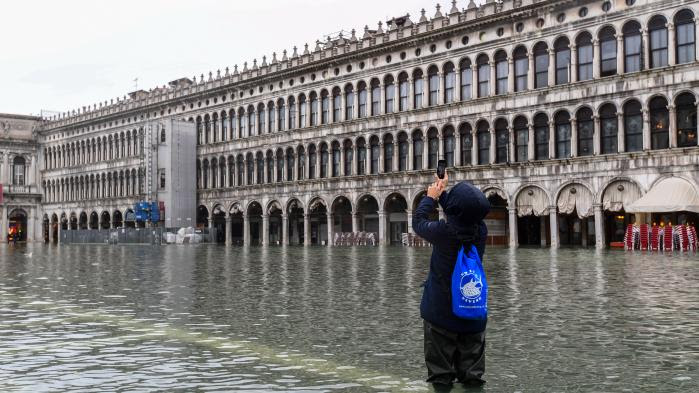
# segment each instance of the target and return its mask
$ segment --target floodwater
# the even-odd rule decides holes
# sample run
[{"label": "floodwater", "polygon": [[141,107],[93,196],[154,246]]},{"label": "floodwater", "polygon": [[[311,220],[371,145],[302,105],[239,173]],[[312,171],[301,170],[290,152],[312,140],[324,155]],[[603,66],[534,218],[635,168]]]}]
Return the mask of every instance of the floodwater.
[{"label": "floodwater", "polygon": [[[419,316],[421,285],[426,276],[430,249],[348,247],[228,248],[221,246],[4,246],[0,247],[0,391],[246,391],[250,392],[387,391],[427,391],[422,354],[422,325]],[[593,250],[487,249],[485,259],[490,287],[488,336],[485,392],[686,392],[699,390],[699,257],[695,254],[673,256]]]}]

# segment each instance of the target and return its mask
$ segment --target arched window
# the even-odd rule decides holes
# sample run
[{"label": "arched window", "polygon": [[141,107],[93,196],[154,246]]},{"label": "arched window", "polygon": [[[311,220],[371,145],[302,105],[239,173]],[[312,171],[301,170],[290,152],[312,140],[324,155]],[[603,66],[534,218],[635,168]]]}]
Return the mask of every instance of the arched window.
[{"label": "arched window", "polygon": [[297,111],[295,99],[294,97],[289,97],[288,100],[289,114],[289,118],[288,129],[290,130],[296,128],[297,123],[296,120],[296,113]]},{"label": "arched window", "polygon": [[354,119],[354,91],[352,85],[347,85],[345,88],[345,117],[348,121]]},{"label": "arched window", "polygon": [[577,49],[577,65],[578,71],[577,79],[580,81],[591,80],[593,77],[593,51],[592,38],[590,34],[585,32],[578,36],[576,41]]},{"label": "arched window", "polygon": [[509,67],[507,59],[507,55],[505,51],[501,50],[495,54],[496,82],[496,94],[507,94],[508,90],[508,79]]},{"label": "arched window", "polygon": [[[219,123],[218,118],[218,114],[214,113],[212,117],[212,134],[213,132],[212,139],[214,143],[215,143],[219,141],[219,130],[218,125]],[[130,151],[130,143],[127,142],[127,146],[129,146],[128,150]],[[130,139],[128,133],[127,136],[127,140],[129,139]]]},{"label": "arched window", "polygon": [[489,124],[485,121],[480,121],[477,125],[478,152],[478,164],[481,165],[490,164],[490,149],[491,137],[489,128]]},{"label": "arched window", "polygon": [[230,134],[230,138],[231,140],[235,139],[236,135],[236,131],[237,121],[235,108],[230,111],[229,122],[230,126],[229,130]]},{"label": "arched window", "polygon": [[554,116],[555,126],[555,138],[556,146],[555,157],[561,159],[571,157],[571,129],[570,114],[566,111],[560,111]]},{"label": "arched window", "polygon": [[414,109],[418,109],[422,108],[422,104],[424,91],[424,85],[423,74],[422,70],[418,69],[413,72],[413,92],[414,104],[413,102]]},{"label": "arched window", "polygon": [[272,151],[268,151],[266,155],[266,163],[267,183],[270,183],[274,181],[274,167],[275,169],[274,161],[274,157]]},{"label": "arched window", "polygon": [[361,80],[358,84],[358,112],[359,110],[358,117],[363,118],[367,116],[367,94],[366,83]]},{"label": "arched window", "polygon": [[310,96],[310,104],[311,108],[310,113],[311,113],[310,118],[310,126],[316,126],[319,124],[318,121],[318,97],[316,93],[311,91]]},{"label": "arched window", "polygon": [[357,156],[358,154],[357,161],[358,159],[357,166],[357,174],[362,175],[366,174],[366,162],[367,154],[366,143],[363,137],[357,140]]},{"label": "arched window", "polygon": [[166,132],[164,128],[162,128],[160,134],[160,142],[162,143],[166,143]]},{"label": "arched window", "polygon": [[249,106],[248,109],[248,136],[252,136],[255,135],[255,109],[253,106]]},{"label": "arched window", "polygon": [[515,91],[518,92],[527,90],[528,74],[528,60],[527,51],[524,46],[520,46],[515,49],[513,54],[515,70]]},{"label": "arched window", "polygon": [[[207,113],[204,117],[204,143],[207,144],[210,142],[211,125],[211,121],[209,116]],[[118,148],[117,151],[119,151]]]},{"label": "arched window", "polygon": [[260,135],[265,133],[266,131],[267,133],[266,126],[266,109],[264,104],[259,104],[258,107],[258,132]]},{"label": "arched window", "polygon": [[343,166],[344,170],[343,174],[350,177],[353,173],[352,162],[353,164],[353,155],[352,142],[349,140],[345,140],[343,144],[344,160]]},{"label": "arched window", "polygon": [[472,154],[473,142],[472,129],[471,125],[467,123],[460,124],[459,130],[461,143],[460,150],[461,148],[461,160],[460,165],[471,165],[472,161]]},{"label": "arched window", "polygon": [[272,133],[276,131],[275,121],[276,115],[276,114],[274,106],[274,102],[269,101],[267,105],[267,116],[269,124],[268,127],[268,133]]},{"label": "arched window", "polygon": [[513,124],[515,135],[516,150],[515,151],[515,162],[526,162],[528,159],[528,152],[529,136],[527,119],[523,116],[519,116],[514,120]]},{"label": "arched window", "polygon": [[650,115],[651,147],[653,149],[665,149],[669,147],[669,117],[668,104],[666,99],[662,97],[655,97],[650,101],[649,106]]},{"label": "arched window", "polygon": [[244,182],[244,174],[245,170],[244,163],[244,159],[242,155],[237,156],[237,186],[242,186]]},{"label": "arched window", "polygon": [[278,131],[284,131],[286,123],[286,108],[285,103],[283,99],[279,99],[277,103],[277,117]]},{"label": "arched window", "polygon": [[300,94],[298,104],[299,108],[298,113],[299,111],[299,128],[307,127],[306,119],[307,115],[307,102],[306,97],[304,94]]},{"label": "arched window", "polygon": [[685,9],[677,13],[675,17],[676,41],[676,50],[677,64],[680,64],[692,62],[696,59],[695,46],[695,29],[694,14],[689,10]]},{"label": "arched window", "polygon": [[292,148],[288,148],[286,151],[286,180],[288,181],[292,181],[294,180],[293,171],[295,167],[295,161],[294,152]]},{"label": "arched window", "polygon": [[438,69],[435,65],[428,68],[428,85],[429,89],[428,104],[430,106],[437,105],[439,100],[439,80]]},{"label": "arched window", "polygon": [[545,42],[540,42],[535,45],[534,49],[535,71],[535,88],[542,88],[548,86],[548,72],[549,62],[548,47]]},{"label": "arched window", "polygon": [[238,112],[239,126],[238,125],[239,134],[239,138],[243,138],[247,129],[247,117],[243,108],[240,108]]},{"label": "arched window", "polygon": [[[248,153],[246,157],[247,165],[247,184],[249,185],[253,185],[254,183],[254,170],[255,162],[252,153]],[[204,173],[206,177],[206,161],[205,163],[205,171]],[[206,182],[206,178],[205,180],[205,184]]]},{"label": "arched window", "polygon": [[298,156],[297,165],[297,172],[296,176],[297,180],[304,180],[305,176],[306,162],[305,150],[301,145],[297,150],[297,158]]},{"label": "arched window", "polygon": [[438,131],[433,128],[429,129],[427,134],[428,140],[428,169],[436,169],[438,161],[439,155],[439,144]]},{"label": "arched window", "polygon": [[697,108],[694,95],[687,93],[683,93],[677,97],[675,101],[676,111],[677,137],[677,147],[690,147],[697,146]]},{"label": "arched window", "polygon": [[408,102],[409,86],[408,77],[407,73],[404,72],[399,75],[399,111],[404,111],[408,109]]},{"label": "arched window", "polygon": [[392,166],[393,161],[394,149],[393,136],[390,134],[386,134],[384,137],[383,150],[384,148],[384,173],[388,173],[393,171],[393,164]]},{"label": "arched window", "polygon": [[222,134],[221,140],[223,141],[227,140],[228,136],[228,122],[227,115],[225,111],[224,111],[222,112],[221,113],[221,136]]},{"label": "arched window", "polygon": [[471,63],[470,59],[466,58],[461,61],[459,66],[461,75],[461,87],[460,85],[461,93],[461,99],[463,100],[472,99],[472,83],[473,71],[471,68]]},{"label": "arched window", "polygon": [[311,104],[311,127],[319,125],[318,124],[318,96],[315,91],[312,91],[310,96]]},{"label": "arched window", "polygon": [[570,43],[567,37],[561,37],[554,43],[555,55],[556,79],[555,83],[558,85],[565,84],[570,82],[570,64],[571,58]]},{"label": "arched window", "polygon": [[392,75],[388,75],[384,80],[385,98],[385,113],[394,113],[395,93],[395,88],[394,79]]},{"label": "arched window", "polygon": [[600,110],[601,141],[602,144],[601,149],[602,154],[610,154],[618,152],[618,121],[616,109],[613,104],[605,104]]},{"label": "arched window", "polygon": [[377,174],[379,166],[379,158],[380,152],[379,141],[377,137],[373,136],[370,140],[370,161],[371,159],[370,168],[370,174]]},{"label": "arched window", "polygon": [[340,176],[341,160],[341,155],[339,142],[335,141],[331,144],[332,152],[332,167],[331,174],[332,172],[332,177],[336,177]]},{"label": "arched window", "polygon": [[[200,145],[202,144],[204,139],[203,136],[203,128],[202,121],[201,117],[198,116],[196,119],[197,140],[197,144]],[[109,144],[110,150],[110,154],[109,152],[110,158],[112,153],[111,150],[111,137],[110,140],[110,146]]]},{"label": "arched window", "polygon": [[667,21],[665,17],[659,15],[652,18],[648,24],[649,34],[650,60],[650,68],[656,68],[668,66],[668,40]]},{"label": "arched window", "polygon": [[600,67],[600,73],[601,77],[615,75],[617,72],[617,45],[615,35],[615,30],[609,26],[602,29],[599,34],[601,60]]},{"label": "arched window", "polygon": [[577,156],[589,156],[594,153],[593,146],[594,124],[593,117],[593,113],[591,109],[587,107],[584,107],[577,111],[576,117],[578,136],[578,149]]},{"label": "arched window", "polygon": [[262,153],[258,152],[256,155],[256,160],[257,180],[256,184],[263,184],[264,182],[264,158]]},{"label": "arched window", "polygon": [[478,73],[478,97],[487,97],[490,93],[489,89],[490,79],[490,69],[489,60],[486,55],[483,54],[478,57],[477,61]]},{"label": "arched window", "polygon": [[641,28],[639,23],[635,21],[627,22],[623,27],[624,51],[624,70],[626,73],[635,72],[643,70],[643,58],[641,34],[640,30]]},{"label": "arched window", "polygon": [[534,119],[535,148],[535,160],[544,160],[549,159],[549,129],[548,118],[546,114],[542,113],[536,115]]},{"label": "arched window", "polygon": [[330,102],[329,98],[328,93],[325,89],[321,93],[321,124],[329,124],[330,108]]},{"label": "arched window", "polygon": [[442,130],[443,142],[443,146],[444,158],[446,161],[448,167],[453,167],[455,164],[454,157],[455,145],[455,141],[454,128],[450,125],[449,125]]},{"label": "arched window", "polygon": [[443,66],[444,80],[444,103],[450,103],[454,102],[454,97],[455,81],[456,77],[453,63],[448,62]]},{"label": "arched window", "polygon": [[422,134],[422,130],[415,130],[412,135],[413,143],[413,170],[423,170],[423,161],[424,143]]},{"label": "arched window", "polygon": [[316,178],[317,155],[316,146],[312,144],[309,147],[308,151],[309,157],[309,179],[313,179]]},{"label": "arched window", "polygon": [[342,98],[341,91],[339,87],[335,87],[332,91],[333,97],[333,117],[332,122],[338,122],[342,120],[341,116],[342,112],[342,102],[341,104]]},{"label": "arched window", "polygon": [[279,182],[283,182],[284,180],[284,168],[285,164],[284,153],[280,148],[276,152],[276,181]]},{"label": "arched window", "polygon": [[329,157],[328,147],[326,143],[322,143],[320,149],[320,177],[325,179],[328,175],[328,171]]},{"label": "arched window", "polygon": [[625,151],[630,152],[643,151],[643,118],[641,105],[637,100],[633,100],[626,103],[623,108],[624,120]]},{"label": "arched window", "polygon": [[402,131],[398,136],[398,171],[406,171],[408,164],[408,154],[409,148],[407,134]]},{"label": "arched window", "polygon": [[20,156],[16,156],[13,160],[12,175],[12,185],[25,185],[25,176],[26,162],[24,158]]},{"label": "arched window", "polygon": [[381,88],[380,83],[378,79],[372,79],[371,84],[371,115],[376,116],[381,114],[380,109],[381,111]]},{"label": "arched window", "polygon": [[496,151],[496,163],[506,163],[508,160],[508,141],[509,143],[508,125],[506,120],[501,118],[495,122]]}]

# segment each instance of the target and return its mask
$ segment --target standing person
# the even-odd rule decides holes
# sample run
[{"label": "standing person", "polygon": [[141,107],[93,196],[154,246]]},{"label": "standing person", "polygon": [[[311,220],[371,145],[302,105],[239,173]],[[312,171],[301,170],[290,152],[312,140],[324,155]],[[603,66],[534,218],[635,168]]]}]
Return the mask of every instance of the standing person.
[{"label": "standing person", "polygon": [[[457,257],[462,245],[468,250],[473,243],[482,259],[488,230],[483,220],[490,210],[490,203],[481,191],[467,182],[459,182],[449,192],[445,191],[448,179],[445,173],[444,179],[438,179],[427,189],[427,196],[422,199],[413,216],[413,226],[415,233],[431,243],[433,247],[428,277],[425,283],[420,309],[424,324],[424,352],[428,375],[427,382],[432,383],[437,390],[450,388],[454,380],[467,385],[481,385],[486,381],[482,378],[485,368],[485,332],[487,320],[468,320],[459,318],[452,312],[451,293],[451,279]],[[436,209],[438,202],[446,214],[447,220],[430,221],[428,215]]]}]

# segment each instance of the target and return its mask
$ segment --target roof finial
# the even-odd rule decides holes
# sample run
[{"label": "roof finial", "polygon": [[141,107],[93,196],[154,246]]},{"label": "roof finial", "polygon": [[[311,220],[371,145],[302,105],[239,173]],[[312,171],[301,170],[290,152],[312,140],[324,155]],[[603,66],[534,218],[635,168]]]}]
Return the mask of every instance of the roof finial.
[{"label": "roof finial", "polygon": [[304,46],[304,50],[303,54],[305,55],[308,55],[310,53],[308,49],[308,43],[305,43]]},{"label": "roof finial", "polygon": [[219,68],[217,71],[217,79],[220,79],[221,77],[221,71]]},{"label": "roof finial", "polygon": [[262,63],[261,66],[266,67],[267,65],[266,59],[266,55],[263,55],[262,59]]},{"label": "roof finial", "polygon": [[454,14],[459,12],[457,5],[456,6],[457,0],[452,0],[452,7],[450,11],[450,14]]},{"label": "roof finial", "polygon": [[370,35],[368,25],[365,25],[363,39],[370,38]]},{"label": "roof finial", "polygon": [[356,30],[353,28],[351,32],[351,36],[350,40],[351,42],[355,42],[357,41],[356,34]]},{"label": "roof finial", "polygon": [[207,80],[211,81],[212,79],[212,77],[213,75],[211,71],[209,71],[209,79]]},{"label": "roof finial", "polygon": [[245,63],[244,61],[244,66],[242,72],[247,72],[248,70],[247,63],[248,65],[247,60]]},{"label": "roof finial", "polygon": [[252,69],[255,70],[258,68],[257,64],[257,60],[255,59],[253,59],[253,65]]},{"label": "roof finial", "polygon": [[239,73],[238,69],[238,65],[236,63],[234,66],[234,75],[238,75]]},{"label": "roof finial", "polygon": [[293,49],[292,58],[294,58],[298,57],[297,48],[298,50],[297,46],[294,46]]},{"label": "roof finial", "polygon": [[285,50],[287,49],[283,50],[283,54],[282,61],[287,61],[288,59],[287,54],[287,50]]},{"label": "roof finial", "polygon": [[421,16],[419,22],[421,23],[426,22],[428,21],[425,14],[426,14],[426,12],[424,8],[422,9],[421,10]]},{"label": "roof finial", "polygon": [[273,56],[272,59],[271,64],[276,64],[278,61],[276,56],[276,52],[273,52]]},{"label": "roof finial", "polygon": [[228,65],[225,69],[225,75],[226,77],[229,76],[229,69]]},{"label": "roof finial", "polygon": [[475,0],[470,0],[468,5],[467,8],[468,9],[473,9],[477,8],[477,6],[474,1]]},{"label": "roof finial", "polygon": [[204,83],[204,74],[202,73],[200,77],[200,83]]},{"label": "roof finial", "polygon": [[441,8],[441,6],[438,2],[436,5],[436,12],[434,17],[435,19],[440,18],[443,16],[440,10]]},{"label": "roof finial", "polygon": [[378,24],[377,34],[383,34],[382,23],[382,21],[379,21]]}]

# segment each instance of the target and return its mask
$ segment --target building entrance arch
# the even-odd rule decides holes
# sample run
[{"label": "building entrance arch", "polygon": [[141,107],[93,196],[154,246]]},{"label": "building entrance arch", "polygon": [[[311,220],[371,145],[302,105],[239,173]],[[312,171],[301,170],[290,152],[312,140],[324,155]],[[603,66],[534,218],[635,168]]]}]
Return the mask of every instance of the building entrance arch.
[{"label": "building entrance arch", "polygon": [[5,240],[12,242],[25,242],[27,239],[27,226],[28,216],[26,212],[22,209],[15,209],[10,212],[8,219],[8,238]]}]

